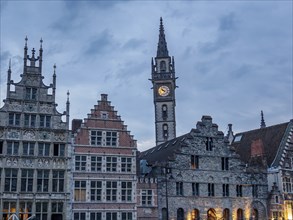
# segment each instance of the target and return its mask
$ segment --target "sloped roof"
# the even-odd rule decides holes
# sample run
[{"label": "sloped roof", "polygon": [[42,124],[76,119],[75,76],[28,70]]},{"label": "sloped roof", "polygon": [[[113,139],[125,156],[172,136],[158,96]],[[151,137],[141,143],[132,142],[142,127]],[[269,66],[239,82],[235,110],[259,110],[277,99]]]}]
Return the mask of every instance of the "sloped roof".
[{"label": "sloped roof", "polygon": [[175,153],[179,151],[185,139],[189,137],[190,136],[190,132],[186,134],[181,136],[165,142],[139,154],[139,159],[143,159],[147,160],[149,164],[151,164],[157,162],[161,162],[165,161],[172,160]]},{"label": "sloped roof", "polygon": [[247,163],[249,162],[251,154],[251,147],[252,141],[259,140],[259,139],[262,141],[264,149],[264,154],[267,160],[267,163],[270,167],[278,153],[279,146],[281,145],[283,139],[286,134],[286,132],[289,122],[284,123],[262,128],[248,131],[236,134],[233,141],[231,145],[235,148],[236,152],[240,155],[241,160]]}]

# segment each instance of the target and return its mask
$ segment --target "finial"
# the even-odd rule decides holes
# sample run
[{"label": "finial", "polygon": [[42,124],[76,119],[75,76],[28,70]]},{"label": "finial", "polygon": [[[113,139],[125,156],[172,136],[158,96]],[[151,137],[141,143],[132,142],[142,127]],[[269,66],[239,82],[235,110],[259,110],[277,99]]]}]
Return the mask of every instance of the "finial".
[{"label": "finial", "polygon": [[32,57],[34,57],[35,53],[35,49],[33,47],[32,52]]},{"label": "finial", "polygon": [[263,111],[261,109],[261,123],[260,127],[263,128],[267,127],[266,126],[265,122],[264,117]]},{"label": "finial", "polygon": [[54,64],[53,67],[54,71],[53,72],[53,76],[56,76],[56,64]]},{"label": "finial", "polygon": [[28,39],[26,35],[25,40],[25,47],[27,47],[27,43]]},{"label": "finial", "polygon": [[42,48],[42,45],[43,41],[41,37],[40,42],[40,48]]},{"label": "finial", "polygon": [[69,97],[70,93],[68,89],[67,94],[67,100],[69,100]]},{"label": "finial", "polygon": [[11,70],[11,59],[10,57],[9,64],[9,70]]}]

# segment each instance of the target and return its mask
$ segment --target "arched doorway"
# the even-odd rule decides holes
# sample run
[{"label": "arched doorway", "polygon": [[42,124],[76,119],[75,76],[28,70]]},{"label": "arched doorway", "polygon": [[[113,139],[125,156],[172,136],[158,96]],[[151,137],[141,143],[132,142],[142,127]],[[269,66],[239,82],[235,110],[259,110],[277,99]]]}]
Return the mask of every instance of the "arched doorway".
[{"label": "arched doorway", "polygon": [[242,209],[238,209],[237,212],[237,220],[243,220],[244,219],[243,216],[243,210]]},{"label": "arched doorway", "polygon": [[230,210],[226,208],[223,210],[223,220],[230,220]]},{"label": "arched doorway", "polygon": [[184,220],[184,210],[181,208],[180,207],[177,211],[177,220]]},{"label": "arched doorway", "polygon": [[216,220],[217,219],[216,212],[216,211],[212,208],[208,210],[207,213],[207,220]]},{"label": "arched doorway", "polygon": [[199,220],[200,216],[199,214],[199,210],[197,209],[193,209],[192,211],[191,220]]}]

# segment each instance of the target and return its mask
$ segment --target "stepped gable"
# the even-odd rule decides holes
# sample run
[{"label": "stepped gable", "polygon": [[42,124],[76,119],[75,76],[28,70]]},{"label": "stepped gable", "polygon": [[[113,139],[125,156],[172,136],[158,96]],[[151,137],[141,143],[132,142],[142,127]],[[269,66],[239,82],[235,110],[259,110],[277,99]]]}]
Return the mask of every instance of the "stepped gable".
[{"label": "stepped gable", "polygon": [[248,131],[236,134],[233,141],[231,145],[235,148],[236,152],[240,155],[240,157],[244,162],[249,163],[251,156],[251,147],[253,142],[258,140],[262,141],[264,151],[263,154],[266,158],[269,166],[272,164],[277,154],[280,145],[281,145],[289,123],[284,123],[263,128]]},{"label": "stepped gable", "polygon": [[[98,100],[98,104],[93,106],[94,107],[88,115],[81,124],[80,123],[81,128],[87,128],[85,129],[80,129],[76,128],[77,125],[75,124],[76,135],[76,139],[75,143],[78,144],[88,145],[90,142],[89,138],[88,129],[100,129],[110,131],[115,131],[119,132],[118,143],[118,147],[131,147],[136,148],[136,141],[127,129],[127,125],[124,125],[124,121],[122,121],[120,116],[117,113],[117,112],[108,100],[108,94],[101,94],[101,100]],[[78,121],[76,118],[74,121]]]}]

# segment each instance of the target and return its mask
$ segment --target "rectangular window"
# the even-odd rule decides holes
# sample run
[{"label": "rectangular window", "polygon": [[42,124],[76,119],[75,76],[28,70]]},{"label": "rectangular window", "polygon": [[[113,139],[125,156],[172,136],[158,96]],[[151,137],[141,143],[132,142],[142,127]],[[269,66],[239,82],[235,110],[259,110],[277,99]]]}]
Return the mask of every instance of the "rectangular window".
[{"label": "rectangular window", "polygon": [[38,143],[38,156],[49,156],[50,150],[50,143]]},{"label": "rectangular window", "polygon": [[23,142],[23,155],[29,156],[33,156],[34,154],[34,147],[35,143],[33,142]]},{"label": "rectangular window", "polygon": [[228,197],[229,195],[229,184],[223,184],[222,187],[223,197]]},{"label": "rectangular window", "polygon": [[24,192],[32,192],[33,190],[33,176],[34,170],[30,169],[24,169],[22,170],[21,171],[21,191]]},{"label": "rectangular window", "polygon": [[3,154],[3,141],[0,141],[0,155]]},{"label": "rectangular window", "polygon": [[32,202],[25,202],[21,201],[19,204],[19,212],[20,216],[25,216],[24,219],[26,219],[32,216]]},{"label": "rectangular window", "polygon": [[97,212],[95,213],[90,213],[90,220],[101,220],[102,218],[102,213],[101,212]]},{"label": "rectangular window", "polygon": [[199,167],[199,156],[195,155],[191,155],[191,168],[194,169],[198,169]]},{"label": "rectangular window", "polygon": [[85,156],[75,156],[75,170],[78,171],[85,171],[86,169],[86,163],[87,157]]},{"label": "rectangular window", "polygon": [[122,201],[128,201],[128,202],[132,201],[132,182],[122,182],[121,186],[122,190],[121,188],[121,192],[122,198],[121,196]]},{"label": "rectangular window", "polygon": [[141,199],[142,205],[147,206],[151,206],[152,204],[152,190],[142,190],[141,193]]},{"label": "rectangular window", "polygon": [[122,220],[132,220],[132,213],[130,212],[122,212]]},{"label": "rectangular window", "polygon": [[293,185],[293,180],[289,177],[283,177],[283,191],[289,193],[293,192],[292,191]]},{"label": "rectangular window", "polygon": [[213,149],[213,139],[210,137],[206,137],[206,150],[208,151],[212,151]]},{"label": "rectangular window", "polygon": [[106,220],[117,220],[117,213],[113,212],[107,212],[106,215]]},{"label": "rectangular window", "polygon": [[117,172],[117,157],[106,157],[106,171],[109,172]]},{"label": "rectangular window", "polygon": [[48,192],[49,180],[49,170],[38,170],[37,173],[37,192]]},{"label": "rectangular window", "polygon": [[131,172],[132,163],[132,159],[127,157],[122,157],[121,160],[121,172]]},{"label": "rectangular window", "polygon": [[256,184],[252,185],[252,195],[253,197],[258,198],[258,185],[254,185]]},{"label": "rectangular window", "polygon": [[222,170],[229,170],[229,158],[223,157],[221,159],[221,164]]},{"label": "rectangular window", "polygon": [[214,184],[213,183],[209,183],[208,186],[208,196],[214,196],[215,195],[214,192]]},{"label": "rectangular window", "polygon": [[63,192],[64,190],[64,171],[55,171],[57,170],[53,171],[53,175],[52,190],[54,192]]},{"label": "rectangular window", "polygon": [[21,114],[19,113],[9,113],[9,125],[16,126],[20,126],[20,120]]},{"label": "rectangular window", "polygon": [[64,157],[65,155],[65,144],[61,144],[55,143],[54,146],[54,150],[53,155],[55,156],[59,156]]},{"label": "rectangular window", "polygon": [[26,90],[25,99],[30,100],[36,100],[37,90],[36,88],[26,88]]},{"label": "rectangular window", "polygon": [[[53,202],[52,205],[52,212],[55,213],[62,213],[63,211],[63,202]],[[52,219],[54,219],[53,217]]]},{"label": "rectangular window", "polygon": [[117,132],[113,132],[107,131],[106,134],[106,146],[117,146]]},{"label": "rectangular window", "polygon": [[50,128],[51,124],[51,116],[49,115],[40,115],[40,127],[45,128]]},{"label": "rectangular window", "polygon": [[199,196],[199,183],[192,183],[192,195],[195,196]]},{"label": "rectangular window", "polygon": [[3,219],[9,219],[9,217],[13,214],[15,214],[17,210],[16,209],[16,202],[3,202]]},{"label": "rectangular window", "polygon": [[5,186],[4,190],[8,192],[13,192],[17,191],[17,178],[18,170],[16,169],[5,169]]},{"label": "rectangular window", "polygon": [[102,157],[98,156],[91,156],[91,171],[95,172],[99,172],[102,171]]},{"label": "rectangular window", "polygon": [[102,195],[102,181],[91,181],[91,201],[101,201]]},{"label": "rectangular window", "polygon": [[117,182],[113,181],[107,181],[106,184],[106,200],[109,201],[116,201],[117,199]]},{"label": "rectangular window", "polygon": [[102,144],[102,131],[100,131],[92,130],[91,133],[91,145],[96,145],[101,146]]},{"label": "rectangular window", "polygon": [[41,220],[47,220],[48,214],[48,202],[36,202],[36,219]]},{"label": "rectangular window", "polygon": [[24,126],[27,127],[35,127],[36,125],[36,115],[30,114],[25,114]]},{"label": "rectangular window", "polygon": [[242,193],[242,185],[236,185],[236,196],[238,197],[242,197],[243,196]]},{"label": "rectangular window", "polygon": [[79,213],[74,213],[74,220],[85,220],[86,218],[86,213],[84,212],[77,212]]},{"label": "rectangular window", "polygon": [[19,142],[7,142],[7,155],[18,155],[19,153]]},{"label": "rectangular window", "polygon": [[74,184],[75,184],[74,193],[74,201],[86,201],[86,181],[75,181]]},{"label": "rectangular window", "polygon": [[283,220],[284,219],[283,216],[282,212],[275,211],[274,210],[272,214],[273,216],[272,220]]},{"label": "rectangular window", "polygon": [[176,195],[180,195],[183,196],[183,182],[176,182]]}]

